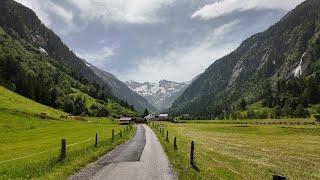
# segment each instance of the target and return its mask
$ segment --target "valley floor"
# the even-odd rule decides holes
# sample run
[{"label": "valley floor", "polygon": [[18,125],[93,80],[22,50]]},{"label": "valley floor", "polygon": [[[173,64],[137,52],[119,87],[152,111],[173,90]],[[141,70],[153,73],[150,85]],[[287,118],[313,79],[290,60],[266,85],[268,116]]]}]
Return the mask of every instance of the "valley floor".
[{"label": "valley floor", "polygon": [[[171,163],[181,180],[190,179],[271,179],[273,174],[277,174],[285,176],[290,179],[320,179],[320,126],[318,125],[299,123],[299,125],[295,124],[298,120],[294,121],[293,125],[290,125],[290,120],[285,124],[258,124],[254,123],[250,124],[226,124],[202,123],[199,121],[193,121],[193,123],[158,123],[159,126],[164,128],[164,135],[154,128],[168,156]],[[195,142],[195,163],[198,171],[189,165],[190,149],[191,140]],[[177,137],[177,145],[178,149],[174,151],[173,142],[173,137]],[[166,130],[169,134],[169,142],[166,141]]]}]

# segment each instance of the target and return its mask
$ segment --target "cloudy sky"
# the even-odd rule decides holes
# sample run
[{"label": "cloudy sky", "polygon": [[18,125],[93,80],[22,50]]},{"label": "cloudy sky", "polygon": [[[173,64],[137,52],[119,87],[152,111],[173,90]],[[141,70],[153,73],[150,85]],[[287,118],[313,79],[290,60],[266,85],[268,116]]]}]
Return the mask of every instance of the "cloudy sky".
[{"label": "cloudy sky", "polygon": [[240,45],[242,41],[254,34],[265,30],[271,25],[278,21],[289,11],[304,0],[15,0],[34,10],[43,23],[56,32],[69,47],[81,57],[100,68],[112,73],[122,81],[133,80],[140,82],[154,82],[164,79],[180,82],[189,81],[202,72],[217,59],[229,53]]}]

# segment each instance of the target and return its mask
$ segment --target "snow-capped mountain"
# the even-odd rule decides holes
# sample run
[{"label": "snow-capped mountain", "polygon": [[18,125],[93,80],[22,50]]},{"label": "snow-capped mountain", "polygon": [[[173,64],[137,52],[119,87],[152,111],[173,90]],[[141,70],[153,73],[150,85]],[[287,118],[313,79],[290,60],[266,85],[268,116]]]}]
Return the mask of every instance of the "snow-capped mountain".
[{"label": "snow-capped mountain", "polygon": [[163,80],[162,80],[157,83],[153,83],[147,82],[141,83],[133,81],[127,81],[126,83],[129,87],[131,89],[148,100],[148,102],[160,110],[168,109],[172,104],[177,97],[185,90],[190,83],[190,82],[179,83],[171,81]]}]

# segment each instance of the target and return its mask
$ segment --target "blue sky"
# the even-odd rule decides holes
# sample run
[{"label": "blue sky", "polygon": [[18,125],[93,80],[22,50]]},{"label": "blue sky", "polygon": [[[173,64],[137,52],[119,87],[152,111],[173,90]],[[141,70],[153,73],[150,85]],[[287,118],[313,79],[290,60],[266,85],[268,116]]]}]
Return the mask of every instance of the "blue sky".
[{"label": "blue sky", "polygon": [[254,34],[265,30],[271,25],[278,21],[289,11],[304,0],[171,0],[15,0],[34,10],[43,23],[56,32],[68,46],[82,58],[102,69],[112,73],[122,81],[133,80],[140,82],[154,82],[164,79],[180,82],[189,81],[202,72],[217,59],[229,53],[240,45],[242,41]]}]

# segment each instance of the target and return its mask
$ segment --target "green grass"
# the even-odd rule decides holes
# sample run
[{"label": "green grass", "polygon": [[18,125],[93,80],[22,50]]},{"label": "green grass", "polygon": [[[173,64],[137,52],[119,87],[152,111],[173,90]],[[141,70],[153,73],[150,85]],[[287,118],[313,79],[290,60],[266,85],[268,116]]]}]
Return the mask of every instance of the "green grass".
[{"label": "green grass", "polygon": [[86,106],[90,111],[90,109],[94,104],[98,105],[105,106],[108,111],[110,112],[110,116],[116,117],[120,117],[124,114],[128,115],[129,116],[139,116],[139,114],[138,112],[134,112],[130,109],[123,107],[119,104],[111,100],[106,104],[103,104],[94,98],[83,92],[77,89],[72,88],[73,92],[73,93],[69,95],[75,97],[79,96],[83,97],[85,100]]},{"label": "green grass", "polygon": [[229,120],[178,120],[177,123],[200,123],[219,124],[250,124],[263,123],[268,124],[277,123],[275,124],[284,123],[288,123],[286,124],[295,123],[299,123],[297,122],[304,124],[305,122],[309,124],[314,123],[315,121],[314,119],[306,118],[296,118],[294,119],[247,119]]},{"label": "green grass", "polygon": [[[125,126],[120,126],[117,121],[109,118],[94,118],[84,117],[80,119],[66,118],[65,113],[40,104],[16,94],[0,86],[0,179],[67,179],[67,177],[112,149],[119,144],[130,138],[134,132],[127,133],[124,137],[120,138],[118,134],[120,130]],[[58,159],[60,148],[60,142],[63,137],[67,142],[67,158],[61,162]],[[111,142],[111,134],[113,128],[116,134],[116,139],[114,143]],[[95,133],[98,133],[98,148],[94,148]],[[38,115],[43,112],[47,114],[47,118],[43,119]],[[21,159],[15,158],[26,157]]]},{"label": "green grass", "polygon": [[[183,123],[164,123],[162,127],[169,131],[169,136],[170,142],[166,142],[164,138],[157,131],[157,134],[167,154],[171,164],[181,180],[182,179],[272,179],[272,174],[280,174],[285,176],[289,179],[320,179],[320,129],[319,125],[260,125],[250,124],[246,125],[232,124]],[[189,165],[190,147],[192,139],[195,143],[195,160],[198,171]],[[176,152],[173,147],[173,137],[177,137],[178,150]]]},{"label": "green grass", "polygon": [[22,114],[40,116],[41,113],[45,113],[50,117],[56,119],[66,115],[67,114],[63,112],[49,107],[41,104],[29,99],[17,94],[12,92],[1,86],[0,87],[0,111],[3,112],[11,112],[15,114]]}]

